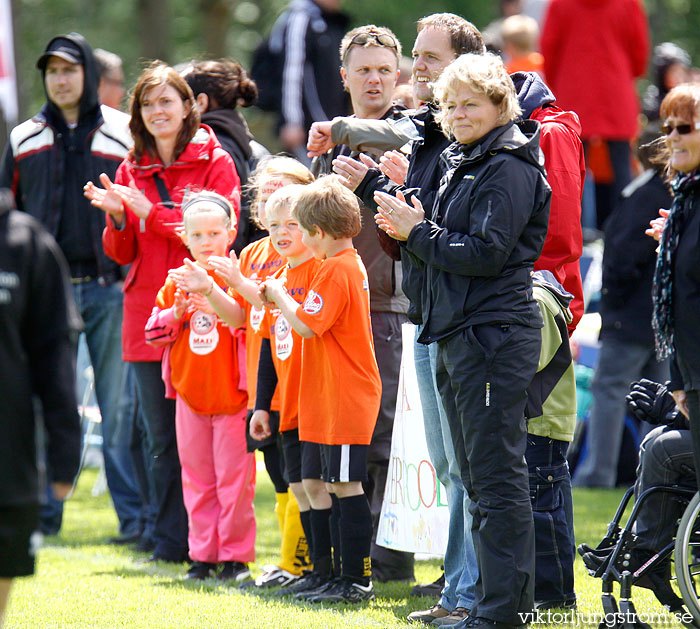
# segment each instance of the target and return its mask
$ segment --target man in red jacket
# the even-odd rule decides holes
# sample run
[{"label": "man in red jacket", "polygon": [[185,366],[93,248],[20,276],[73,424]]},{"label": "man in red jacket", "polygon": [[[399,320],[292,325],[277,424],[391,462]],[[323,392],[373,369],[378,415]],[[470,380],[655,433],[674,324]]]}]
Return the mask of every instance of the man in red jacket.
[{"label": "man in red jacket", "polygon": [[547,12],[540,42],[541,50],[545,58],[544,67],[547,82],[555,94],[562,109],[575,111],[581,120],[587,165],[593,171],[596,187],[597,227],[602,229],[604,221],[614,208],[620,193],[631,179],[630,162],[630,140],[638,134],[637,116],[640,110],[635,80],[645,75],[649,58],[649,34],[646,13],[640,0],[552,0]]}]

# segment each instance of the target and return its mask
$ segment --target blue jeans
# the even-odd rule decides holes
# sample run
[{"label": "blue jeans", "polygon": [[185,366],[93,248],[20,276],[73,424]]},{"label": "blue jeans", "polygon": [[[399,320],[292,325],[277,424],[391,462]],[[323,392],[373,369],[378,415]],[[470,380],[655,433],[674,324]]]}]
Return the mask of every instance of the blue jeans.
[{"label": "blue jeans", "polygon": [[642,377],[659,382],[667,381],[669,372],[668,361],[656,362],[653,346],[623,342],[610,338],[603,338],[597,365],[591,388],[593,398],[588,427],[588,453],[585,459],[576,470],[574,476],[574,486],[595,487],[614,487],[616,483],[618,460],[623,435],[626,410],[625,397],[629,391],[630,383]]},{"label": "blue jeans", "polygon": [[535,530],[535,604],[562,602],[570,603],[575,602],[574,583],[574,552],[575,545],[571,480],[566,455],[569,443],[551,438],[527,434],[526,462],[528,466],[530,493]]},{"label": "blue jeans", "polygon": [[[414,346],[414,357],[423,414],[428,452],[439,480],[446,487],[449,516],[448,542],[444,559],[445,584],[439,604],[451,611],[456,607],[472,608],[474,601],[474,588],[478,574],[478,570],[471,532],[472,517],[469,511],[470,501],[462,482],[446,415],[437,387],[435,376],[437,344],[426,346],[416,342]],[[416,339],[421,331],[420,326],[416,331]]]},{"label": "blue jeans", "polygon": [[119,521],[119,532],[129,534],[138,532],[141,506],[141,502],[131,461],[128,410],[124,393],[126,368],[121,359],[121,335],[123,300],[122,292],[118,284],[103,286],[96,280],[73,286],[75,299],[85,324],[85,334],[95,379],[95,394],[102,418],[101,428],[103,439],[103,451],[107,483]]},{"label": "blue jeans", "polygon": [[188,553],[188,523],[183,498],[180,461],[178,456],[175,426],[175,400],[165,398],[165,388],[161,376],[161,363],[153,361],[131,363],[135,378],[140,411],[142,415],[149,448],[149,463],[158,511],[155,523],[154,538],[155,548],[153,553],[156,557],[173,561],[185,561]]}]

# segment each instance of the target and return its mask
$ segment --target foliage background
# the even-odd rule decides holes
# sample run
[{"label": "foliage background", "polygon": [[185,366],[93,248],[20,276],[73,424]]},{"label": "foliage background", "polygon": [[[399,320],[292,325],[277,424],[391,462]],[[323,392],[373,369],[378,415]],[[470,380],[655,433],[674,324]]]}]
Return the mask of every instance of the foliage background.
[{"label": "foliage background", "polygon": [[[34,63],[52,35],[73,31],[82,32],[94,47],[101,47],[119,54],[124,60],[127,87],[132,85],[146,60],[160,58],[172,64],[195,58],[233,57],[248,66],[253,49],[270,28],[288,0],[12,0],[15,29],[15,42],[20,100],[20,121],[31,116],[44,102],[44,91]],[[416,20],[428,13],[447,11],[461,14],[481,29],[498,16],[499,1],[495,0],[435,0],[428,5],[422,0],[344,0],[343,9],[352,17],[352,25],[375,23],[393,28],[408,54],[414,38]],[[675,41],[690,52],[695,65],[700,65],[700,39],[697,28],[700,23],[700,0],[644,0],[649,16],[652,42]],[[253,109],[245,112],[255,132],[265,127],[266,118]]]}]

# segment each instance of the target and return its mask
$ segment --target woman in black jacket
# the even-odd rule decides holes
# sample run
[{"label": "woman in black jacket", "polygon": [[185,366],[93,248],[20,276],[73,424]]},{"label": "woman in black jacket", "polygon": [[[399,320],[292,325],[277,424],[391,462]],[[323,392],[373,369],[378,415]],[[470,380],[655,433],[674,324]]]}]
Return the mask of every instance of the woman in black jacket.
[{"label": "woman in black jacket", "polygon": [[654,307],[652,321],[658,359],[664,358],[674,352],[676,370],[672,369],[671,389],[678,408],[689,419],[697,470],[700,457],[700,321],[698,314],[700,307],[700,200],[700,84],[685,84],[673,88],[662,101],[660,111],[668,154],[667,165],[673,178],[671,183],[673,201],[661,238],[653,286]]},{"label": "woman in black jacket", "polygon": [[221,59],[195,62],[188,64],[182,72],[183,77],[194,93],[202,122],[211,127],[222,146],[233,158],[241,183],[242,194],[240,215],[237,228],[237,234],[233,247],[238,255],[247,244],[266,235],[250,219],[249,200],[246,193],[246,184],[258,161],[269,154],[266,148],[255,141],[237,107],[249,107],[257,102],[258,94],[257,86],[240,64],[230,59]]},{"label": "woman in black jacket", "polygon": [[524,414],[527,388],[536,371],[540,352],[542,319],[533,295],[530,274],[542,248],[547,230],[550,192],[544,176],[543,160],[539,147],[539,123],[529,120],[515,123],[521,112],[512,82],[498,57],[490,55],[463,55],[445,69],[436,87],[444,131],[457,140],[442,153],[442,181],[429,219],[416,197],[409,203],[381,192],[374,196],[379,206],[378,225],[403,243],[414,265],[423,271],[420,304],[424,326],[419,342],[438,344],[436,377],[445,409],[451,420],[451,433],[462,478],[471,498],[472,530],[480,574],[474,607],[462,627],[524,625],[534,605],[534,534],[525,461],[526,433]]}]

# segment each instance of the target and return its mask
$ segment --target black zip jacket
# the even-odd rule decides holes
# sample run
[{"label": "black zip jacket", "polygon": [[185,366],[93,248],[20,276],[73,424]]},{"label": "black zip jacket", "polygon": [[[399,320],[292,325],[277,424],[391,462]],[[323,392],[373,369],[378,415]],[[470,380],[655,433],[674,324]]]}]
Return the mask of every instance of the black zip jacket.
[{"label": "black zip jacket", "polygon": [[682,209],[680,236],[674,259],[673,280],[673,300],[674,342],[678,366],[682,377],[685,390],[700,390],[700,304],[700,181],[694,186],[686,198]]},{"label": "black zip jacket", "polygon": [[81,437],[75,390],[75,357],[77,336],[82,326],[73,298],[64,258],[56,243],[36,221],[26,214],[8,208],[10,195],[0,188],[0,365],[2,369],[0,380],[0,418],[3,434],[0,444],[0,506],[38,504],[40,494],[37,462],[35,396],[41,401],[41,418],[48,436],[47,452],[51,481],[72,482],[79,466]]},{"label": "black zip jacket", "polygon": [[543,157],[539,147],[539,123],[533,119],[499,126],[476,142],[466,145],[453,143],[441,155],[441,182],[431,216],[414,227],[410,234],[405,247],[413,265],[423,270],[420,303],[424,328],[418,340],[426,344],[443,339],[469,326],[486,323],[510,323],[542,328],[541,314],[532,294],[531,270],[541,251],[547,231],[551,191],[546,181]]},{"label": "black zip jacket", "polygon": [[[422,137],[412,143],[411,156],[404,186],[396,184],[377,169],[370,169],[355,192],[365,205],[376,212],[377,206],[373,198],[375,191],[381,191],[395,196],[398,190],[404,192],[409,200],[413,194],[417,196],[426,210],[433,207],[440,180],[440,155],[451,144],[451,140],[446,137],[435,119],[437,108],[433,105],[427,105],[417,110],[411,117]],[[423,272],[414,265],[406,253],[405,248],[401,245],[402,275],[402,291],[409,298],[408,319],[415,324],[422,324],[422,316],[420,306],[420,290]]]},{"label": "black zip jacket", "polygon": [[68,127],[58,107],[49,100],[38,114],[13,129],[0,165],[0,186],[12,188],[18,208],[34,216],[56,238],[75,276],[97,275],[104,284],[120,279],[119,266],[104,254],[101,238],[105,223],[104,211],[92,206],[83,195],[83,187],[89,179],[97,183],[103,171],[113,180],[117,169],[132,144],[127,115],[99,104],[97,95],[98,75],[93,53],[87,41],[77,33],[63,36],[81,49],[84,60],[84,85],[77,128]]}]

